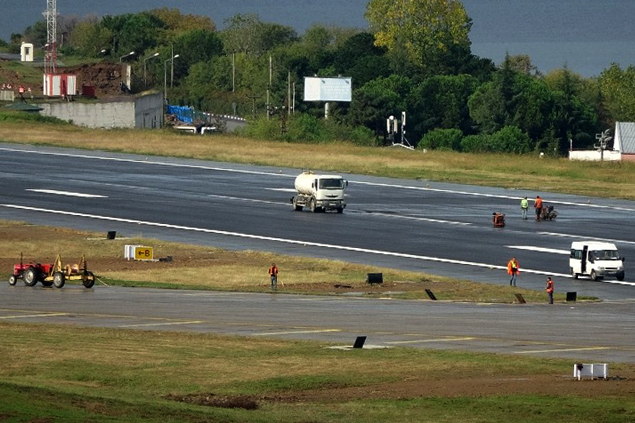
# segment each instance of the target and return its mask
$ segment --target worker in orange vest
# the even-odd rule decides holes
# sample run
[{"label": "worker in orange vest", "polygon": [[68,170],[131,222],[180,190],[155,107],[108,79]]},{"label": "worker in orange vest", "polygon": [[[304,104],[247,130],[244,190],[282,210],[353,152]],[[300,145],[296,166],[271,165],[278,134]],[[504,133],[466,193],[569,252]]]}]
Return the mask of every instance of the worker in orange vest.
[{"label": "worker in orange vest", "polygon": [[507,267],[508,273],[511,277],[510,282],[509,281],[510,286],[516,286],[517,275],[519,274],[519,264],[516,258],[512,258],[508,263]]},{"label": "worker in orange vest", "polygon": [[537,196],[534,202],[534,205],[536,217],[535,219],[539,221],[542,211],[543,206],[543,202],[540,196]]},{"label": "worker in orange vest", "polygon": [[271,284],[271,289],[276,291],[277,287],[277,283],[278,269],[274,262],[271,266],[268,272],[270,276]]},{"label": "worker in orange vest", "polygon": [[553,304],[553,303],[554,283],[551,278],[552,277],[548,277],[547,280],[547,284],[545,290],[547,291],[549,302],[549,304]]}]

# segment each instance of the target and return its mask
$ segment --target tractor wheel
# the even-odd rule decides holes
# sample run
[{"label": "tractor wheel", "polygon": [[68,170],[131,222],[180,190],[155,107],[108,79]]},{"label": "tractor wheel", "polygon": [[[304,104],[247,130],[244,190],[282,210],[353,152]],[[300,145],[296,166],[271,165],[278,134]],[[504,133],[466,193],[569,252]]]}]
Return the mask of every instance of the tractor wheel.
[{"label": "tractor wheel", "polygon": [[42,280],[42,285],[46,287],[51,287],[53,285],[53,281]]},{"label": "tractor wheel", "polygon": [[91,272],[87,272],[87,278],[83,280],[83,284],[85,288],[92,288],[94,285],[95,281],[94,274]]},{"label": "tractor wheel", "polygon": [[28,286],[34,286],[37,282],[37,276],[36,271],[33,267],[29,267],[24,273],[24,277],[23,277],[25,285]]},{"label": "tractor wheel", "polygon": [[17,281],[17,279],[15,275],[11,275],[9,279],[9,284],[12,286],[16,285]]},{"label": "tractor wheel", "polygon": [[65,276],[63,272],[54,272],[53,279],[53,284],[54,284],[56,288],[62,288],[65,284]]}]

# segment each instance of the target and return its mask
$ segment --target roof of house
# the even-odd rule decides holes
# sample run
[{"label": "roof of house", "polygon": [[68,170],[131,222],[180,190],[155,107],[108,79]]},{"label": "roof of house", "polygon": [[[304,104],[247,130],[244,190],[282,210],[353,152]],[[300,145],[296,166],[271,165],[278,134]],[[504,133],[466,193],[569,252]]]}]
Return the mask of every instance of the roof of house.
[{"label": "roof of house", "polygon": [[635,154],[635,122],[616,122],[615,136],[615,140],[619,138],[621,146],[621,153],[626,154]]}]

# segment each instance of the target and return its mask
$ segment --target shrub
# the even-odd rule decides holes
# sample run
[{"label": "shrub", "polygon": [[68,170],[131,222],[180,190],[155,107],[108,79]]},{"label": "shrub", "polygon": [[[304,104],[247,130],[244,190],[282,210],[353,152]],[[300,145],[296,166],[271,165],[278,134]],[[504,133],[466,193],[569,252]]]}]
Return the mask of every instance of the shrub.
[{"label": "shrub", "polygon": [[519,128],[515,126],[506,126],[489,137],[489,145],[492,152],[514,153],[521,154],[531,152],[531,140],[529,136]]},{"label": "shrub", "polygon": [[461,144],[461,151],[468,153],[484,153],[489,151],[488,140],[488,135],[468,135],[462,139]]},{"label": "shrub", "polygon": [[447,150],[461,151],[461,142],[463,138],[463,133],[457,129],[443,129],[437,128],[425,134],[417,146],[418,149]]}]

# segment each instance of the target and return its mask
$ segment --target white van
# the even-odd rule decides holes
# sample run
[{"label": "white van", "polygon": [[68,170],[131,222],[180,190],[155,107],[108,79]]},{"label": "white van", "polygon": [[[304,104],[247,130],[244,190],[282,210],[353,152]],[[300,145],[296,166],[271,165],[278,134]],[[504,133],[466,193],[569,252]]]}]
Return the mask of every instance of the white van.
[{"label": "white van", "polygon": [[612,243],[592,241],[585,241],[581,242],[572,242],[571,246],[570,261],[570,273],[575,280],[580,276],[590,276],[593,281],[603,278],[607,276],[614,276],[620,281],[624,280],[625,273],[623,264],[624,258],[620,256],[619,252],[616,246]]}]

